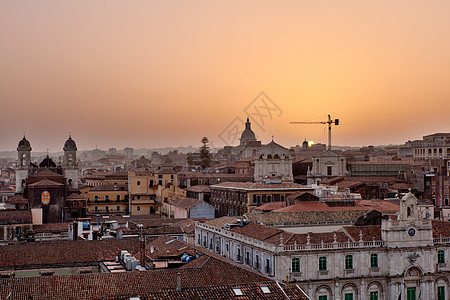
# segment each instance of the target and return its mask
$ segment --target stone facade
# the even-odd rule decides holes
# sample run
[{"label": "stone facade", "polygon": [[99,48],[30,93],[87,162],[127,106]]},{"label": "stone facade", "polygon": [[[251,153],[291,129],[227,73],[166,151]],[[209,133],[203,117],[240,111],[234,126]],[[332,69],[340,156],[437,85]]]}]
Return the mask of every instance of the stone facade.
[{"label": "stone facade", "polygon": [[[278,281],[295,282],[314,300],[379,299],[387,300],[396,299],[419,299],[419,295],[424,299],[448,299],[450,294],[449,278],[450,274],[450,222],[419,219],[417,200],[410,192],[401,201],[400,215],[395,219],[382,220],[382,226],[344,226],[339,231],[329,232],[294,234],[282,229],[250,223],[243,219],[236,223],[220,224],[217,220],[213,223],[196,223],[196,244],[215,252],[246,267],[257,271]],[[310,230],[317,231],[317,227]]]},{"label": "stone facade", "polygon": [[317,155],[313,156],[313,165],[312,169],[307,175],[307,180],[308,184],[318,184],[323,180],[330,177],[345,176],[347,175],[346,163],[347,161],[345,156],[335,151],[327,150]]},{"label": "stone facade", "polygon": [[272,141],[258,150],[254,162],[254,182],[263,182],[269,179],[278,179],[284,182],[293,182],[292,163],[292,159],[290,153],[288,149]]}]

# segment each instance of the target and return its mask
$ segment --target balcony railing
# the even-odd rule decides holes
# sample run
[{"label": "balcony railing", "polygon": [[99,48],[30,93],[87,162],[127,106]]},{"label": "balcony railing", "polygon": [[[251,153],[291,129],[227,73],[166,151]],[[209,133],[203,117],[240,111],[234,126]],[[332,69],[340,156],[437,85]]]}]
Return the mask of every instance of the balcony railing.
[{"label": "balcony railing", "polygon": [[[384,241],[378,241],[350,242],[351,241],[341,242],[310,244],[279,245],[273,245],[257,239],[252,238],[224,229],[201,223],[196,223],[196,227],[210,231],[214,234],[220,234],[222,237],[246,244],[275,253],[286,252],[293,252],[304,251],[319,250],[342,249],[369,248],[380,248],[384,246]],[[447,238],[449,244],[450,242],[450,238]],[[209,249],[213,249],[211,245]]]}]

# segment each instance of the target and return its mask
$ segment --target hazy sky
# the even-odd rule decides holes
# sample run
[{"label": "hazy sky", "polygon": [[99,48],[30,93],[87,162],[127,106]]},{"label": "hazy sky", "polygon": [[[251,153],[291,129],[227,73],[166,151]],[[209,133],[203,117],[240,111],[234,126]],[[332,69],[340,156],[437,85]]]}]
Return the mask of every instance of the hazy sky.
[{"label": "hazy sky", "polygon": [[[326,143],[327,135],[324,125],[289,125],[291,121],[325,121],[328,113],[342,123],[333,129],[333,144],[354,146],[400,143],[436,132],[450,132],[450,0],[346,1],[241,1],[149,1],[98,1],[28,1],[8,0],[0,2],[0,150],[14,150],[25,132],[35,151],[60,151],[70,132],[80,149],[122,147],[199,146],[202,137],[207,136],[216,147],[239,142],[227,133],[235,128],[244,129],[240,122],[250,115],[255,133],[266,144],[274,134],[276,141],[287,147],[299,144],[305,139]],[[262,91],[270,98],[256,98]]]}]

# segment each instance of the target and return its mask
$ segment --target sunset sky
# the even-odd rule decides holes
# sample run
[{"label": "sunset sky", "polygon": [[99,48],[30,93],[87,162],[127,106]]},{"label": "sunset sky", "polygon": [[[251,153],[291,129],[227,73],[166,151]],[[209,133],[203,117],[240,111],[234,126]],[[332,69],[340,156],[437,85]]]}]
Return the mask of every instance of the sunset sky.
[{"label": "sunset sky", "polygon": [[[325,125],[290,125],[290,121],[325,121],[328,114],[341,120],[341,124],[333,128],[333,144],[354,146],[388,144],[398,144],[437,132],[450,132],[450,0],[348,1],[244,1],[240,0],[212,1],[113,1],[27,1],[7,0],[0,3],[0,150],[14,150],[25,132],[35,151],[60,151],[70,132],[80,150],[96,148],[125,147],[200,146],[202,137],[207,136],[215,147],[239,143],[227,135],[228,130],[243,121],[257,106],[266,117],[250,115],[254,131],[263,143],[270,142],[272,134],[277,142],[287,147],[299,144],[305,139],[327,143]],[[265,92],[272,110],[264,110],[259,94]]]}]

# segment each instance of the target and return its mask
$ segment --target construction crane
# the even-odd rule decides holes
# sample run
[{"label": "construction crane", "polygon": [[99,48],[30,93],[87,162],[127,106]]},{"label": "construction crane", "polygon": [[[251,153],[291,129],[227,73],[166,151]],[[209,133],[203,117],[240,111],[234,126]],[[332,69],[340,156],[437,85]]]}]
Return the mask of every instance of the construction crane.
[{"label": "construction crane", "polygon": [[328,150],[331,150],[331,124],[339,125],[339,119],[332,120],[330,116],[331,115],[328,115],[328,119],[327,121],[319,122],[290,122],[290,124],[328,124]]}]

